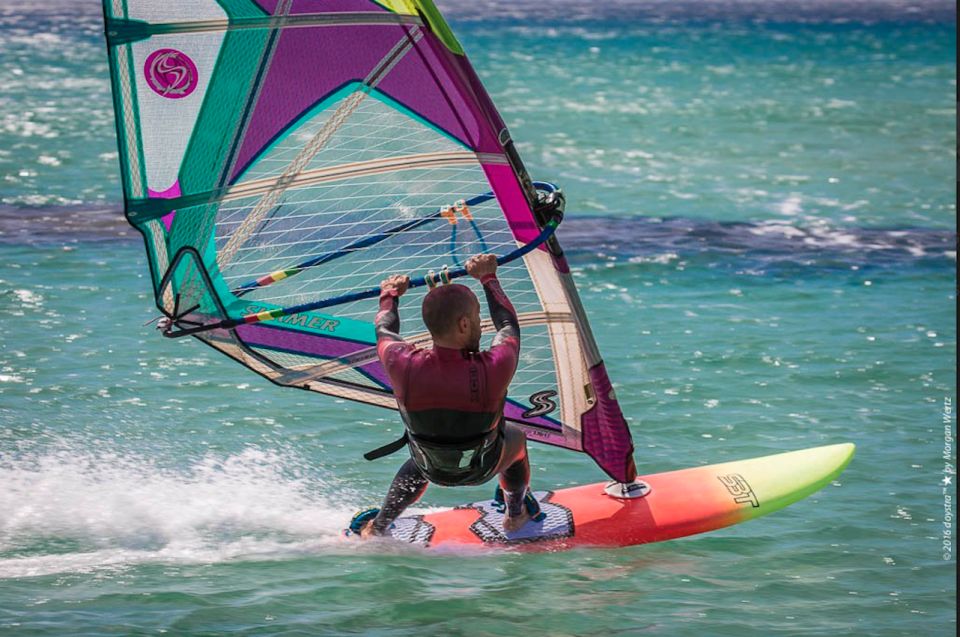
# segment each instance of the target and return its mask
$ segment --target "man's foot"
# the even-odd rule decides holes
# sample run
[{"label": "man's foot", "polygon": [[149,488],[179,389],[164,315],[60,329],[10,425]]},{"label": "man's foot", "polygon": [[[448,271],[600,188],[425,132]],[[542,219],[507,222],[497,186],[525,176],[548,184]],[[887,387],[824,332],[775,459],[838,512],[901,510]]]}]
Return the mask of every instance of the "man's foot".
[{"label": "man's foot", "polygon": [[360,532],[360,538],[364,540],[374,537],[378,537],[381,535],[375,531],[373,526],[374,520],[372,519],[364,524]]},{"label": "man's foot", "polygon": [[353,517],[346,532],[348,536],[353,535],[359,535],[363,540],[373,535],[377,535],[373,531],[372,524],[381,510],[377,508],[373,508],[357,512]]},{"label": "man's foot", "polygon": [[520,513],[514,516],[510,516],[508,512],[504,514],[503,523],[503,529],[508,533],[517,531],[522,528],[525,524],[531,520],[531,515],[524,507]]}]

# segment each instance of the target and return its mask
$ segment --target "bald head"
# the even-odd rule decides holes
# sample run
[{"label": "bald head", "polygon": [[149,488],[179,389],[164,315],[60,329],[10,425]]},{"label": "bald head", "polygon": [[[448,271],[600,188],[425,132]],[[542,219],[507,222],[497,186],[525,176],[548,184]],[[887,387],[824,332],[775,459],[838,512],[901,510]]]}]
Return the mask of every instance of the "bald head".
[{"label": "bald head", "polygon": [[471,289],[461,284],[450,284],[437,287],[429,291],[424,298],[422,306],[422,316],[424,323],[434,338],[442,338],[454,334],[457,330],[460,319],[464,317],[471,319],[475,316],[479,319],[479,301]]}]

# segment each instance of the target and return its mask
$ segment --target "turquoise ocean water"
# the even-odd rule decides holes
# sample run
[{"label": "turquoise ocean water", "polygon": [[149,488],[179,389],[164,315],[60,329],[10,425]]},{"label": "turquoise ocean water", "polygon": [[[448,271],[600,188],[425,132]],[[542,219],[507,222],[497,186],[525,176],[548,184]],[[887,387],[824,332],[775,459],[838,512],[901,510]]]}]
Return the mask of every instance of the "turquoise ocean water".
[{"label": "turquoise ocean water", "polygon": [[[97,1],[32,3],[8,0],[0,4],[0,528],[0,635],[738,635],[954,635],[955,601],[955,486],[944,486],[944,455],[955,465],[955,419],[943,413],[956,400],[956,65],[955,8],[942,2],[609,2],[440,2],[502,112],[533,175],[563,184],[570,216],[560,233],[635,439],[640,472],[654,472],[844,441],[857,442],[859,454],[838,481],[812,497],[772,516],[711,534],[651,546],[535,555],[440,553],[342,544],[337,535],[354,509],[378,502],[398,463],[395,458],[368,464],[359,456],[401,430],[394,414],[274,386],[195,342],[165,340],[144,324],[155,317],[142,245],[122,220],[112,109]],[[544,489],[601,480],[602,474],[585,456],[534,446],[534,487]],[[488,496],[488,489],[430,489],[421,505],[428,510]]]}]

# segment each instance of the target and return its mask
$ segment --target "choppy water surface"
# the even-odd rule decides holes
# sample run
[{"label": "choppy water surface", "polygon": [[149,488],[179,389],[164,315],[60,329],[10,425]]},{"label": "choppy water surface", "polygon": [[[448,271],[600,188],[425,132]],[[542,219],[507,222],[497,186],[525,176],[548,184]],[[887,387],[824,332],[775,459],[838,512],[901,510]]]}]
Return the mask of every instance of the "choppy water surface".
[{"label": "choppy water surface", "polygon": [[[945,3],[610,3],[586,14],[583,3],[442,3],[512,129],[534,175],[563,183],[571,204],[561,235],[634,435],[641,472],[652,472],[843,441],[857,442],[858,456],[838,481],[814,497],[770,517],[710,535],[646,547],[536,555],[431,553],[403,548],[345,546],[337,533],[354,509],[377,501],[397,466],[395,458],[367,464],[360,455],[400,431],[394,415],[273,386],[195,342],[165,340],[144,324],[155,317],[142,247],[120,220],[116,152],[97,2],[6,3],[0,11],[0,338],[0,634],[511,635],[515,634],[954,635],[956,558],[944,551],[944,403],[955,398],[955,9]],[[532,449],[535,487],[550,488],[603,479],[585,457],[538,445]],[[430,488],[422,505],[429,509],[487,496],[487,489]]]}]

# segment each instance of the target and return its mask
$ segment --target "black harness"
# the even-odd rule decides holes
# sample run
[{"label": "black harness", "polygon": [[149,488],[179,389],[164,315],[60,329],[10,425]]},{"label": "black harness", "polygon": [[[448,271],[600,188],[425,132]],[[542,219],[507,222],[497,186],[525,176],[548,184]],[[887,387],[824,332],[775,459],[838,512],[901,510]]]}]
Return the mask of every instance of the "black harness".
[{"label": "black harness", "polygon": [[[489,479],[497,467],[502,453],[505,430],[502,414],[496,414],[493,428],[488,423],[492,420],[489,414],[435,410],[421,414],[411,414],[401,410],[406,428],[404,434],[395,441],[364,454],[364,458],[371,461],[393,454],[408,446],[412,457],[420,470],[432,483],[448,486],[458,486],[482,483]],[[460,422],[459,430],[476,430],[481,418],[485,425],[481,433],[466,437],[452,438],[448,434],[444,435],[440,431],[450,432],[451,428],[442,422],[455,416]],[[444,411],[446,418],[436,418],[436,411]],[[475,418],[477,424],[468,422]],[[430,429],[437,433],[430,436]],[[413,428],[417,429],[419,433],[414,433]]]}]

